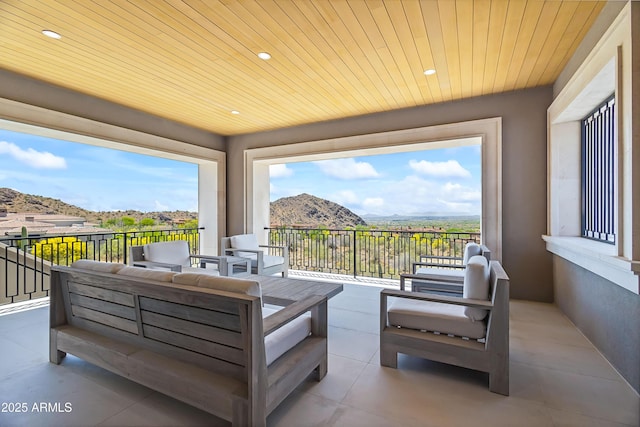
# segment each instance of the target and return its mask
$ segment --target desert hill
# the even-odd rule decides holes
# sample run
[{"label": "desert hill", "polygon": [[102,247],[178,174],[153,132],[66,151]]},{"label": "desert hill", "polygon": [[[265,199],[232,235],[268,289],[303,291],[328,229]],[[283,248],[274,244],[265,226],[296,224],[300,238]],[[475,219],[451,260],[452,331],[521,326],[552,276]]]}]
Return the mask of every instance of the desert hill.
[{"label": "desert hill", "polygon": [[197,213],[185,211],[159,212],[142,212],[134,210],[120,211],[98,212],[87,210],[64,202],[60,200],[42,196],[26,194],[7,188],[0,188],[0,208],[4,208],[10,213],[26,213],[57,214],[81,217],[88,222],[95,223],[101,223],[111,219],[119,219],[125,216],[134,218],[138,221],[145,218],[151,218],[155,220],[160,224],[165,223],[180,222],[188,220],[197,219]]},{"label": "desert hill", "polygon": [[271,203],[270,212],[271,226],[300,226],[314,228],[320,226],[325,226],[329,228],[337,228],[354,227],[357,225],[366,225],[365,221],[360,217],[345,207],[331,201],[316,197],[305,193],[296,196],[281,198]]},{"label": "desert hill", "polygon": [[[131,217],[138,221],[144,218],[152,218],[159,224],[170,224],[197,219],[197,212],[180,211],[148,212],[142,212],[134,210],[102,212],[91,211],[69,204],[57,199],[36,195],[26,194],[7,188],[0,188],[0,208],[4,208],[10,213],[26,213],[57,214],[81,217],[88,222],[100,224],[111,219],[119,219],[124,216]],[[357,225],[367,225],[363,219],[346,208],[336,203],[307,194],[302,194],[297,196],[282,198],[271,203],[271,224],[283,226],[301,226],[316,227],[321,225],[331,228],[338,228],[353,227]]]}]

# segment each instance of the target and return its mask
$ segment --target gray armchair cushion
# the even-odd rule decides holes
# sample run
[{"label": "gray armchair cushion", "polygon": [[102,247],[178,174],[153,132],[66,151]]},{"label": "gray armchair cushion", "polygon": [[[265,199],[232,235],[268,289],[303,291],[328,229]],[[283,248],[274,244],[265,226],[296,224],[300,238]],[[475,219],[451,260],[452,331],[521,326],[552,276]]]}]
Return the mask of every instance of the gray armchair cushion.
[{"label": "gray armchair cushion", "polygon": [[[465,275],[463,287],[463,297],[473,299],[488,300],[490,287],[489,284],[489,276],[490,274],[488,262],[485,256],[477,255],[470,258],[465,269]],[[484,319],[488,312],[487,310],[469,307],[465,308],[465,315],[470,319],[474,321],[479,321]]]},{"label": "gray armchair cushion", "polygon": [[388,310],[388,321],[390,325],[433,332],[437,332],[475,339],[479,339],[485,337],[486,333],[486,326],[484,322],[471,321],[465,314],[465,307],[457,305],[426,301],[422,301],[403,298],[395,298]]}]

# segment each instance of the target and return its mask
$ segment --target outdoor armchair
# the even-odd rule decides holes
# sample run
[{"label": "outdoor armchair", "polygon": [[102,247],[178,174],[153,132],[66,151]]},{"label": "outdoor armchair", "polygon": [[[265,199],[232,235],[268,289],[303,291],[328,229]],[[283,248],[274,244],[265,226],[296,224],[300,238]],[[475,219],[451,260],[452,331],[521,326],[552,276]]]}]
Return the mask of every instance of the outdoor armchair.
[{"label": "outdoor armchair", "polygon": [[205,266],[210,264],[201,262],[213,257],[208,257],[204,255],[191,255],[188,241],[182,240],[177,240],[173,241],[157,242],[138,246],[132,246],[130,250],[130,264],[133,266],[161,270],[167,270],[179,272],[186,272],[188,271],[219,275],[219,271],[214,268],[198,268],[192,266],[194,262],[199,262]]},{"label": "outdoor armchair", "polygon": [[382,366],[397,368],[398,353],[406,354],[489,373],[489,388],[492,392],[509,395],[509,278],[497,260],[489,263],[484,256],[475,256],[470,259],[465,271],[462,294],[454,296],[444,296],[431,293],[399,291],[388,289],[381,291],[380,310],[380,362]]},{"label": "outdoor armchair", "polygon": [[[221,252],[226,255],[231,255],[250,259],[252,273],[259,275],[272,275],[277,273],[281,273],[282,277],[287,277],[289,262],[288,247],[284,246],[270,245],[259,245],[255,234],[244,234],[228,237],[221,238]],[[265,252],[266,248],[280,254],[278,255],[272,255]]]}]

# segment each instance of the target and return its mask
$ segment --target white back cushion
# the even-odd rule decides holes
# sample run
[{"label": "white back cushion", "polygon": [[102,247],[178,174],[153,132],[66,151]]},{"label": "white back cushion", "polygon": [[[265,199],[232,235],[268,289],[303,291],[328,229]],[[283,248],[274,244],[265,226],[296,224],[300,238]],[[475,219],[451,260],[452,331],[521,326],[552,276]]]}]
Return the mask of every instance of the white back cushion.
[{"label": "white back cushion", "polygon": [[188,242],[183,240],[175,240],[177,241],[172,241],[152,243],[144,245],[143,251],[145,260],[155,262],[173,264],[184,266],[190,266],[191,264]]},{"label": "white back cushion", "polygon": [[174,272],[157,270],[153,270],[145,268],[135,267],[126,266],[118,271],[116,274],[144,279],[153,280],[163,282],[171,282],[172,278],[176,273]]},{"label": "white back cushion", "polygon": [[471,257],[478,255],[482,255],[482,248],[479,244],[471,242],[470,242],[465,245],[465,248],[463,258],[463,265],[467,265]]},{"label": "white back cushion", "polygon": [[104,262],[85,259],[74,261],[71,265],[72,268],[78,268],[100,272],[107,273],[117,273],[121,269],[125,267],[124,264]]},{"label": "white back cushion", "polygon": [[259,282],[248,280],[225,277],[215,276],[209,274],[195,273],[181,273],[174,275],[172,282],[177,284],[200,287],[243,294],[260,297],[262,296]]},{"label": "white back cushion", "polygon": [[[463,297],[467,298],[485,300],[489,300],[489,268],[487,259],[481,255],[477,255],[470,258],[465,269],[465,275],[463,289]],[[479,321],[484,319],[489,311],[476,308],[466,307],[465,314],[468,318],[474,321]]]},{"label": "white back cushion", "polygon": [[[255,234],[244,234],[230,237],[230,244],[232,248],[237,249],[243,249],[260,250],[259,245]],[[254,260],[253,264],[255,265],[257,261],[257,254],[250,252],[237,252],[233,255],[248,258]]]},{"label": "white back cushion", "polygon": [[259,248],[257,238],[255,234],[245,234],[241,235],[237,235],[230,238],[231,247],[239,249],[247,249],[258,250]]}]

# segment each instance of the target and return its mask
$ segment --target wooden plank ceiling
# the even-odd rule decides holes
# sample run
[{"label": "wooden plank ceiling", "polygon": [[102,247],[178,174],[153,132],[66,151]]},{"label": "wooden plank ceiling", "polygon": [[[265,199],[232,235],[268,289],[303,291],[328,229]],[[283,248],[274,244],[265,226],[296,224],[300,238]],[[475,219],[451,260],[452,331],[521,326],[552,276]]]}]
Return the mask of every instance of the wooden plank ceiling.
[{"label": "wooden plank ceiling", "polygon": [[[0,68],[8,70],[222,135],[247,133],[543,85],[554,82],[606,2],[590,1],[488,0],[219,0],[0,0]],[[47,38],[40,32],[45,29],[56,31],[63,37],[58,40]],[[258,52],[269,52],[273,57],[266,62],[257,57]],[[437,73],[427,76],[423,71],[434,68]]]}]

